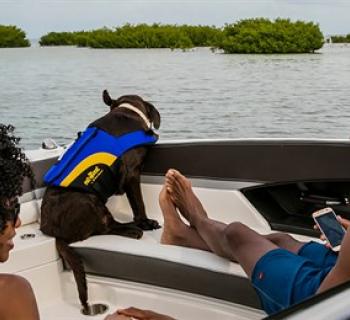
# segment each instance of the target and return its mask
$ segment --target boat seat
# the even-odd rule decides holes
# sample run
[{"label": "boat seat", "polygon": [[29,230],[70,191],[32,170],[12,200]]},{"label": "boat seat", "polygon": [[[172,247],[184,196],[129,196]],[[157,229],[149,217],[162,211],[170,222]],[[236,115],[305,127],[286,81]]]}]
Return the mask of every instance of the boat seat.
[{"label": "boat seat", "polygon": [[[180,290],[241,304],[260,309],[260,302],[255,290],[239,264],[231,262],[212,253],[184,247],[160,244],[162,229],[150,231],[145,231],[142,239],[138,240],[112,235],[94,236],[81,242],[71,244],[82,258],[84,263],[86,272],[96,275],[116,278]],[[217,212],[213,206],[218,201],[226,204],[225,209],[216,215],[216,219],[226,222],[232,221],[229,212],[241,212],[243,216],[239,219],[251,226],[265,230],[269,227],[266,222],[260,219],[250,207],[250,205],[236,199],[241,197],[241,193],[233,191],[218,191],[206,189],[196,189],[209,212]],[[158,198],[154,196],[159,194],[161,185],[143,184],[142,186],[145,204],[149,217],[163,223],[162,215],[158,203]],[[117,221],[128,222],[132,216],[131,209],[125,195],[121,197],[111,197],[107,205]]]},{"label": "boat seat", "polygon": [[[161,230],[145,231],[141,240],[137,240],[115,235],[101,235],[91,237],[83,241],[71,244],[83,259],[86,272],[95,275],[143,283],[198,294],[260,309],[259,299],[249,280],[239,265],[209,252],[183,247],[160,244]],[[210,206],[217,201],[226,203],[225,209],[216,218],[227,223],[231,218],[228,212],[241,212],[242,216],[240,220],[254,227],[267,228],[267,223],[258,217],[247,203],[235,199],[243,197],[239,192],[231,191],[200,189],[199,191],[203,199],[204,204],[212,212],[217,211]],[[25,229],[34,227],[38,236],[33,242],[37,243],[43,239],[44,246],[53,256],[47,257],[40,264],[58,259],[54,244],[54,239],[43,235],[39,231],[37,222],[40,218],[40,205],[44,188],[36,191],[35,195],[28,193],[22,197],[21,218],[24,225],[18,231],[26,232]],[[149,217],[158,220],[162,225],[162,216],[158,203],[158,199],[154,195],[159,193],[161,185],[142,184],[145,203]],[[117,221],[128,222],[132,216],[131,210],[125,195],[121,197],[112,197],[107,204]],[[14,259],[21,259],[21,247],[16,244],[16,248],[12,255]],[[19,262],[15,264],[24,266]],[[25,267],[30,268],[31,264]],[[32,252],[32,256],[37,256]]]},{"label": "boat seat", "polygon": [[138,282],[179,290],[211,297],[249,306],[254,308],[261,309],[259,299],[249,280],[239,265],[209,252],[189,248],[170,245],[159,244],[160,230],[144,232],[143,240],[137,240],[114,235],[93,236],[86,240],[72,244],[78,254],[82,257],[86,272],[95,275],[109,277]]}]

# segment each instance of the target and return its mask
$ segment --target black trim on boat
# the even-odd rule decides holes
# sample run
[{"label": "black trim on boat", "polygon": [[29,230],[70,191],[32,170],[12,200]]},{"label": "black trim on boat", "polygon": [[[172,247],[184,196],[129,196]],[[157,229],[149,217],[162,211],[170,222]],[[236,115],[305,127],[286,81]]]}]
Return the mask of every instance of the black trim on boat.
[{"label": "black trim on boat", "polygon": [[[33,161],[31,162],[31,166],[35,176],[35,182],[36,188],[41,188],[45,186],[44,183],[43,178],[45,174],[53,164],[57,161],[58,157],[50,157],[52,158],[47,158],[43,160]],[[25,179],[23,186],[23,193],[30,192],[32,189],[30,183],[28,179]]]},{"label": "black trim on boat", "polygon": [[314,223],[311,215],[315,211],[325,207],[332,207],[336,213],[340,214],[344,217],[350,219],[350,213],[349,199],[350,191],[350,181],[336,181],[320,182],[315,181],[311,182],[287,183],[266,184],[261,186],[246,188],[241,190],[246,197],[263,216],[269,223],[272,229],[285,232],[319,237],[319,232],[313,229]]},{"label": "black trim on boat", "polygon": [[264,182],[326,180],[350,179],[350,172],[347,159],[350,159],[350,142],[338,142],[298,140],[232,140],[230,141],[205,141],[182,143],[159,143],[151,148],[145,162],[143,174],[148,175],[163,175],[170,168],[176,168],[188,176],[202,178],[229,180]]}]

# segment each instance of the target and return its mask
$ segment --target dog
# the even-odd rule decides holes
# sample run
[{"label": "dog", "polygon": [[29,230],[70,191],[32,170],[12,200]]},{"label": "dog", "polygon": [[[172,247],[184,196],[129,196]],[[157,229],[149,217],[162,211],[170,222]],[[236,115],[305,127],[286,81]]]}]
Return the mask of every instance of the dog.
[{"label": "dog", "polygon": [[[56,246],[59,253],[72,270],[78,287],[79,298],[84,310],[88,310],[88,297],[85,273],[81,259],[68,245],[74,242],[84,240],[93,235],[104,235],[108,234],[121,235],[137,239],[141,237],[144,230],[152,230],[160,227],[157,221],[147,218],[140,185],[140,176],[142,168],[142,164],[147,152],[148,146],[156,141],[158,137],[152,129],[152,123],[154,128],[158,129],[160,125],[160,114],[153,104],[136,95],[124,95],[115,100],[111,98],[107,90],[103,90],[103,102],[110,107],[110,111],[102,117],[89,124],[87,128],[67,150],[58,162],[46,173],[44,180],[48,186],[44,194],[41,209],[41,223],[40,228],[43,233],[56,238]],[[127,223],[120,223],[114,220],[106,205],[109,195],[126,193],[133,212],[133,222]]]}]

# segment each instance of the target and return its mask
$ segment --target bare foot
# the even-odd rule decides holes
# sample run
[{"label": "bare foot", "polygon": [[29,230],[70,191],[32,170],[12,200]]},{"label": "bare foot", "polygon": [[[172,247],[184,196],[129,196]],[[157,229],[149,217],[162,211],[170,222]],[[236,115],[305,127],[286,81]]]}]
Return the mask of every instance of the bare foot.
[{"label": "bare foot", "polygon": [[195,226],[195,219],[202,217],[208,217],[201,203],[193,191],[191,182],[177,170],[171,169],[166,173],[166,180],[165,184],[166,188],[170,195],[171,199],[179,210],[182,215],[189,221],[192,226]]},{"label": "bare foot", "polygon": [[181,219],[173,202],[170,197],[165,186],[163,186],[159,196],[159,202],[164,218],[164,223],[163,230],[160,242],[163,244],[183,246],[209,251],[208,246],[204,242],[195,229],[185,224]]},{"label": "bare foot", "polygon": [[164,185],[159,195],[159,204],[163,214],[164,219],[164,223],[163,230],[160,242],[163,244],[171,244],[178,245],[181,240],[182,239],[178,239],[178,235],[181,235],[187,227],[182,221],[179,216],[173,203],[170,198],[170,197]]}]

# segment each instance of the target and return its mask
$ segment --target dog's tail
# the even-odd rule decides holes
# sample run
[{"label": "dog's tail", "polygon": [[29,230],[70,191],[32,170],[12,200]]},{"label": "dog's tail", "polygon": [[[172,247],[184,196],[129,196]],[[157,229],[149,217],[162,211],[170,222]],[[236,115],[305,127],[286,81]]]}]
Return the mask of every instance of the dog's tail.
[{"label": "dog's tail", "polygon": [[68,243],[61,239],[56,239],[56,246],[59,253],[62,258],[69,266],[72,270],[77,286],[80,301],[85,311],[87,311],[89,307],[88,302],[88,294],[86,278],[84,267],[81,259],[79,255],[70,247],[69,247]]}]

